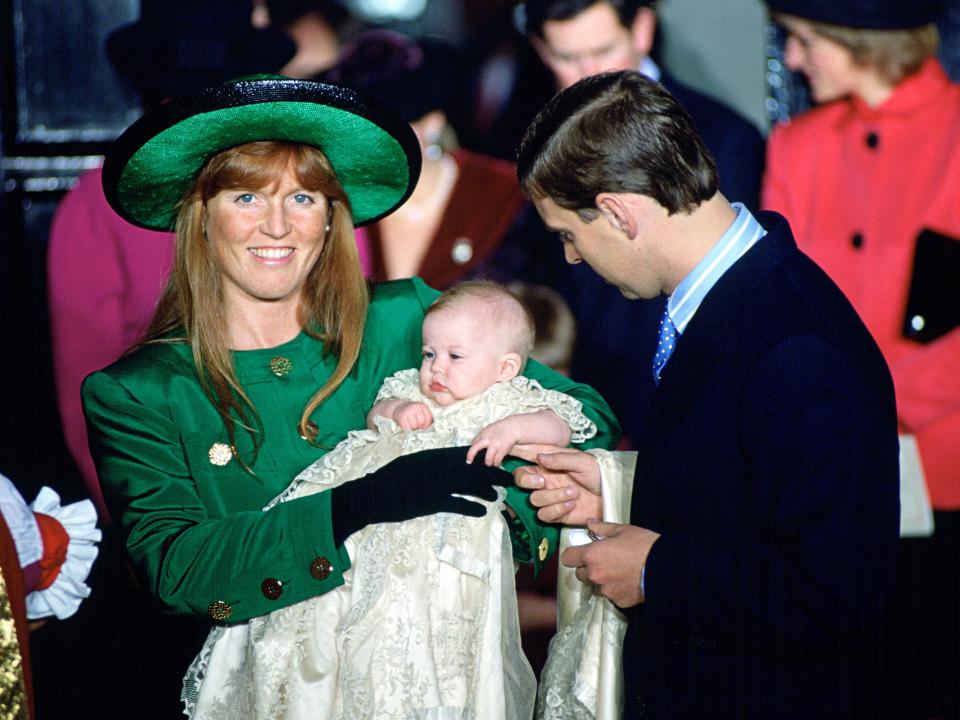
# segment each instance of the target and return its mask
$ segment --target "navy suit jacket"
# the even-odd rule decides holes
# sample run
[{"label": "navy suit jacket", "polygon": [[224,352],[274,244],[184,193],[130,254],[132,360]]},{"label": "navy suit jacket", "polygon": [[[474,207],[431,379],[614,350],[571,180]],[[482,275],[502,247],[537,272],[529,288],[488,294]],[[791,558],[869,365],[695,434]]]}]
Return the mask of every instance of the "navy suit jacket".
[{"label": "navy suit jacket", "polygon": [[[646,602],[630,611],[624,658],[628,718],[865,718],[883,715],[882,688],[876,686],[885,663],[895,585],[899,518],[898,443],[894,393],[889,371],[872,338],[840,290],[795,244],[785,219],[773,213],[758,214],[769,233],[734,264],[712,288],[677,343],[656,390],[639,447],[630,523],[661,533],[646,562]],[[647,375],[649,362],[637,362],[636,373]]]}]

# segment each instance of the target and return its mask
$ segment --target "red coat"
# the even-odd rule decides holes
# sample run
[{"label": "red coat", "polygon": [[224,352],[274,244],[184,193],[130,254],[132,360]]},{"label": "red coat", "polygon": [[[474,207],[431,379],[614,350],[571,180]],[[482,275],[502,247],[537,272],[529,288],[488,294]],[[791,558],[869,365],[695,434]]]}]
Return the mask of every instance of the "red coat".
[{"label": "red coat", "polygon": [[788,217],[800,247],[828,272],[849,298],[876,339],[893,373],[902,430],[916,434],[932,502],[936,509],[960,509],[960,327],[924,346],[903,338],[901,332],[911,272],[915,238],[925,227],[960,239],[960,86],[949,81],[938,61],[928,59],[919,72],[902,81],[881,107],[871,109],[857,98],[828,103],[773,129],[769,141],[761,204]]}]

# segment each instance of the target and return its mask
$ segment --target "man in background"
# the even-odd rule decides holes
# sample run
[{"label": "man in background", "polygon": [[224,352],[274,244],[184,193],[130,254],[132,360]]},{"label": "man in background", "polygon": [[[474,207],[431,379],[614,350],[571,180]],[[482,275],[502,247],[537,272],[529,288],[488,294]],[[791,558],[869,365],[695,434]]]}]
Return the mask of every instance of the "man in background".
[{"label": "man in background", "polygon": [[[656,352],[635,359],[631,382],[652,381],[656,389],[637,443],[635,471],[622,466],[603,475],[596,455],[567,450],[537,455],[538,467],[522,467],[514,474],[544,521],[588,527],[594,542],[565,550],[560,561],[625,612],[628,624],[623,645],[624,718],[897,718],[892,706],[897,552],[899,521],[898,440],[893,384],[883,355],[844,295],[820,268],[798,250],[787,221],[777,213],[754,213],[719,193],[716,167],[684,109],[658,84],[631,70],[588,77],[560,93],[539,113],[520,144],[517,176],[548,228],[560,234],[567,262],[585,264],[629,299],[667,298]],[[618,486],[629,501],[629,523],[600,522],[608,499],[616,502]]]}]

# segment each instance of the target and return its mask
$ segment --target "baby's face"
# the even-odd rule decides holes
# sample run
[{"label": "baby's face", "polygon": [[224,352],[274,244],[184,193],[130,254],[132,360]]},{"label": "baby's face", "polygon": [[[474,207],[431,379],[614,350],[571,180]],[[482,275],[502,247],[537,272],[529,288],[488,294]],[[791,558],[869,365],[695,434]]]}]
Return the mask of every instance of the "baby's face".
[{"label": "baby's face", "polygon": [[471,313],[469,307],[452,307],[432,313],[425,319],[422,329],[423,355],[419,378],[421,392],[440,406],[446,406],[481,392],[502,379],[499,359],[504,353],[503,344],[493,329],[485,325],[486,313]]}]

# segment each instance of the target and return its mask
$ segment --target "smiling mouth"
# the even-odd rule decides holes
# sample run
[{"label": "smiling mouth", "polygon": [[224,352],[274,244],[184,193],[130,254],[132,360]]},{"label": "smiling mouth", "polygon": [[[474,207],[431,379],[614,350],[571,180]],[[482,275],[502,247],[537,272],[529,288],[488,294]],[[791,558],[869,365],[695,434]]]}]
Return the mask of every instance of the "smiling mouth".
[{"label": "smiling mouth", "polygon": [[294,252],[294,248],[288,247],[281,248],[261,247],[249,248],[249,251],[254,255],[259,258],[271,260],[278,260],[287,258]]}]

